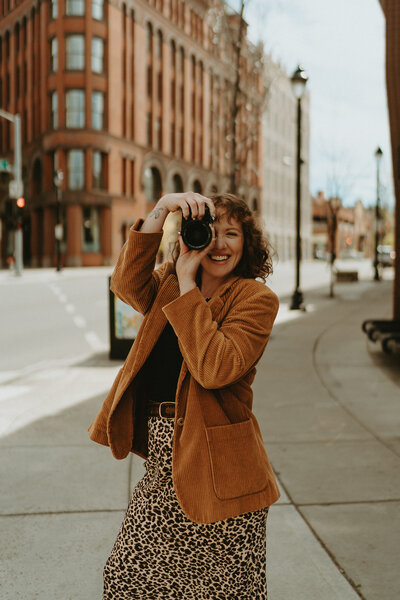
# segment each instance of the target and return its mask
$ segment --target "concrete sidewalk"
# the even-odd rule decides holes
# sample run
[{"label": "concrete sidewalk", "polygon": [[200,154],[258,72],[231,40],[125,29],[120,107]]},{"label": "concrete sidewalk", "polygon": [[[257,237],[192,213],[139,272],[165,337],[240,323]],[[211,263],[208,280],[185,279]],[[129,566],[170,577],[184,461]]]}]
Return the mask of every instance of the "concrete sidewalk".
[{"label": "concrete sidewalk", "polygon": [[[328,299],[326,288],[307,292],[307,313],[287,311],[287,298],[281,296],[281,310],[268,347],[259,367],[254,387],[255,392],[254,411],[260,423],[267,450],[279,479],[282,497],[269,511],[267,535],[269,600],[339,600],[374,599],[397,600],[400,581],[397,565],[400,493],[399,463],[400,381],[398,359],[383,359],[361,333],[361,321],[368,317],[390,317],[391,282],[362,282],[336,286],[337,298]],[[44,372],[28,372],[8,383],[10,394],[0,405],[0,420],[4,424],[1,437],[0,544],[0,597],[4,600],[100,600],[102,590],[102,568],[115,539],[132,490],[144,471],[142,459],[132,455],[124,461],[115,461],[108,449],[90,442],[86,430],[98,410],[120,365],[99,356],[68,364],[53,364]]]}]

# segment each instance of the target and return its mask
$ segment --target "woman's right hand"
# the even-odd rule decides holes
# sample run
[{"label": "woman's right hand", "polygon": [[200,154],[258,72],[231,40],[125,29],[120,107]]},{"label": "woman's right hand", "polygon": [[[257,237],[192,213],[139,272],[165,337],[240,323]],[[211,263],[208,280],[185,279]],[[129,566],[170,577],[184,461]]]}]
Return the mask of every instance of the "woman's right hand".
[{"label": "woman's right hand", "polygon": [[164,208],[168,210],[168,212],[174,212],[180,209],[185,218],[191,217],[201,219],[205,213],[205,207],[208,206],[211,216],[215,218],[215,208],[212,200],[195,192],[189,191],[189,192],[165,194],[157,203],[155,208]]}]

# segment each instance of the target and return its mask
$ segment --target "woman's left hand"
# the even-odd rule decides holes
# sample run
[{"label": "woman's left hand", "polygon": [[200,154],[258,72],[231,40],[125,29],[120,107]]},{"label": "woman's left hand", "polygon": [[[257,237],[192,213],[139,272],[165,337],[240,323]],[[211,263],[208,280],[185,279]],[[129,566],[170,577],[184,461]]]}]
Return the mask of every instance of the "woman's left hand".
[{"label": "woman's left hand", "polygon": [[176,263],[176,272],[179,284],[181,295],[196,287],[196,274],[201,262],[214,245],[215,241],[215,231],[213,226],[211,224],[211,228],[213,232],[213,237],[209,245],[202,250],[190,250],[184,242],[181,235],[179,235],[180,253]]}]

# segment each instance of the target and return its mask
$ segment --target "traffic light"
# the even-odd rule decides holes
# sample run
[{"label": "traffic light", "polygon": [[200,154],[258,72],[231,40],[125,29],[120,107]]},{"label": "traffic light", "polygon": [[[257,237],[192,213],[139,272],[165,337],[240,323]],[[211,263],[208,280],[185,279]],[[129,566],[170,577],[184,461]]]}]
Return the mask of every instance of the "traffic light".
[{"label": "traffic light", "polygon": [[16,200],[16,204],[18,208],[23,209],[25,206],[25,198],[21,196]]}]

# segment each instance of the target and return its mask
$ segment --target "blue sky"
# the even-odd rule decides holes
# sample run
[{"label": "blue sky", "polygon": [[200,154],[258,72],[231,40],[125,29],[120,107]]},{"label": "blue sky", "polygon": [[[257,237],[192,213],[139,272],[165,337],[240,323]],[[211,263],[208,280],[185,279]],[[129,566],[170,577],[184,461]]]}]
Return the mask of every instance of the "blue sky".
[{"label": "blue sky", "polygon": [[[253,42],[263,39],[265,50],[291,74],[299,62],[309,75],[308,85],[311,97],[311,193],[323,188],[328,194],[334,189],[333,179],[341,192],[344,203],[350,205],[359,197],[367,206],[376,202],[376,165],[374,154],[378,144],[384,153],[381,167],[382,199],[393,206],[390,144],[385,82],[385,21],[378,0],[248,0],[244,16],[249,24],[249,35]],[[239,0],[229,0],[232,6],[238,10]]]}]

